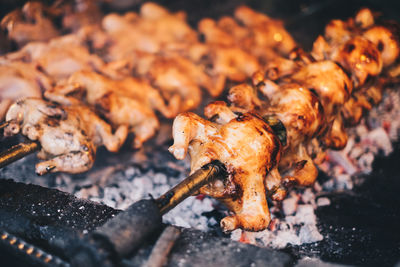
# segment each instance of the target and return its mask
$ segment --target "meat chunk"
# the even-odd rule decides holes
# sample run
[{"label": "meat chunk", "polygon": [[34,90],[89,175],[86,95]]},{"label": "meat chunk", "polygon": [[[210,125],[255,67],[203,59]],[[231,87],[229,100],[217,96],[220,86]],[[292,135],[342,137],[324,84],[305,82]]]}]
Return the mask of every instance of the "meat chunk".
[{"label": "meat chunk", "polygon": [[207,48],[201,58],[203,63],[211,67],[210,71],[215,75],[222,75],[235,82],[242,82],[260,68],[257,58],[243,49],[238,45],[236,43],[232,36],[220,29],[215,21],[211,19],[204,19],[200,21],[198,26],[200,33],[204,35]]},{"label": "meat chunk", "polygon": [[225,231],[231,231],[237,228],[242,228],[247,230],[258,231],[265,229],[270,221],[270,214],[268,208],[266,196],[267,190],[279,185],[280,180],[276,181],[271,174],[276,172],[276,164],[279,160],[281,148],[281,143],[267,123],[262,118],[250,113],[239,115],[234,114],[223,102],[211,104],[206,110],[207,116],[225,118],[216,123],[211,122],[189,112],[178,115],[174,121],[173,128],[174,145],[168,150],[178,159],[183,159],[188,151],[191,158],[191,173],[214,160],[218,160],[225,164],[229,173],[227,180],[218,180],[200,189],[200,192],[221,200],[234,214],[223,219],[220,224]]},{"label": "meat chunk", "polygon": [[87,107],[81,106],[62,107],[40,99],[32,98],[28,98],[17,102],[10,107],[6,115],[6,120],[10,124],[3,130],[6,136],[14,135],[20,132],[29,139],[40,143],[41,147],[38,157],[44,160],[36,165],[36,173],[42,175],[51,172],[61,172],[78,173],[86,171],[92,167],[95,157],[97,146],[104,145],[110,152],[116,152],[123,143],[127,135],[127,128],[124,126],[118,128],[114,135],[111,131],[111,126],[106,123]]},{"label": "meat chunk", "polygon": [[[281,159],[279,163],[279,172],[284,175],[283,184],[292,183],[302,186],[308,186],[314,183],[318,173],[315,165],[306,150],[311,140],[319,135],[325,124],[325,118],[322,105],[318,98],[315,94],[298,84],[294,83],[284,84],[280,86],[271,81],[265,80],[258,88],[262,94],[268,97],[268,103],[263,102],[257,96],[257,90],[248,85],[239,85],[231,88],[228,97],[234,108],[244,110],[254,110],[264,118],[279,127],[275,131],[275,135],[280,136],[284,145]],[[275,197],[282,200],[285,192],[281,192]]]},{"label": "meat chunk", "polygon": [[154,110],[161,112],[165,117],[170,118],[176,116],[179,105],[179,99],[175,98],[167,107],[158,91],[145,82],[134,78],[126,78],[122,80],[112,80],[94,72],[85,71],[81,71],[73,74],[65,84],[61,83],[52,90],[46,92],[45,97],[51,100],[62,104],[67,105],[83,102],[88,104],[109,121],[115,127],[126,125],[135,133],[134,147],[137,148],[141,147],[143,143],[154,135],[159,126],[159,122]]},{"label": "meat chunk", "polygon": [[344,105],[349,99],[351,95],[353,87],[350,79],[344,71],[336,64],[332,61],[321,61],[319,62],[311,63],[301,68],[291,76],[291,80],[296,81],[312,91],[318,96],[324,110],[325,119],[324,134],[321,134],[321,139],[325,147],[333,149],[343,149],[347,143],[347,135],[344,128],[341,111]]},{"label": "meat chunk", "polygon": [[181,47],[187,47],[187,45],[197,41],[197,33],[189,26],[185,20],[186,16],[185,12],[172,13],[155,3],[147,2],[141,6],[139,14],[128,11],[125,15],[109,14],[103,18],[102,25],[105,31],[110,37],[107,59],[111,61],[122,59],[127,55],[136,51],[152,53],[164,52],[176,46]]},{"label": "meat chunk", "polygon": [[283,55],[288,55],[293,49],[297,47],[296,43],[292,37],[286,30],[283,26],[282,21],[272,19],[266,15],[255,11],[250,8],[245,6],[241,6],[236,9],[234,15],[236,19],[250,29],[251,33],[254,37],[254,49],[259,51],[272,49]]},{"label": "meat chunk", "polygon": [[23,98],[30,97],[36,97],[38,98],[42,96],[42,92],[51,88],[51,82],[47,76],[36,68],[31,64],[22,62],[11,62],[0,58],[0,120],[2,121],[4,118],[7,110],[12,103]]},{"label": "meat chunk", "polygon": [[[359,122],[362,115],[371,108],[372,103],[376,103],[381,99],[382,89],[386,83],[396,80],[397,73],[391,71],[397,68],[393,65],[398,57],[400,52],[399,33],[399,26],[395,23],[384,21],[378,24],[375,19],[375,14],[367,8],[363,8],[356,14],[355,19],[351,18],[346,21],[338,20],[331,21],[325,28],[325,37],[319,36],[314,43],[312,54],[315,58],[319,60],[326,58],[333,60],[340,64],[351,76],[354,87],[354,93],[345,104],[343,114],[346,123],[353,125]],[[377,76],[388,69],[388,77],[385,81]]]},{"label": "meat chunk", "polygon": [[46,74],[56,81],[68,78],[73,73],[80,70],[95,70],[103,73],[107,73],[105,63],[98,56],[91,54],[88,48],[83,43],[83,37],[78,34],[70,34],[52,39],[49,43],[41,42],[32,42],[23,47],[22,49],[16,52],[8,54],[5,57],[9,60],[18,61],[22,61],[39,66]]}]

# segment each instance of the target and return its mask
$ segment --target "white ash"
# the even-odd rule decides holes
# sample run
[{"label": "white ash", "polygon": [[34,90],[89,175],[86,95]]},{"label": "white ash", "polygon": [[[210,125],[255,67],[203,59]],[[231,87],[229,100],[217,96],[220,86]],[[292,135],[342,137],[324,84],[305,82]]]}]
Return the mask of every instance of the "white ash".
[{"label": "white ash", "polygon": [[330,199],[325,197],[321,197],[317,199],[317,206],[319,207],[324,206],[326,206],[330,205]]},{"label": "white ash", "polygon": [[[99,194],[96,186],[80,189],[75,195],[78,197],[85,197],[91,200],[105,204],[114,208],[123,210],[127,208],[132,204],[140,199],[152,197],[157,198],[166,192],[184,178],[184,176],[174,177],[167,177],[167,175],[161,172],[154,172],[153,170],[143,173],[137,168],[130,166],[126,170],[119,172],[113,174],[112,183],[102,188],[103,194]],[[214,209],[215,201],[208,197],[201,198],[189,197],[175,208],[162,217],[164,222],[183,227],[192,228],[205,231],[209,230],[209,226],[213,226],[217,223],[215,219],[209,219],[201,214],[204,212],[209,212]]]},{"label": "white ash", "polygon": [[327,191],[353,189],[353,177],[357,177],[357,174],[367,174],[371,172],[375,156],[380,155],[388,156],[393,150],[392,144],[398,140],[400,132],[400,96],[399,92],[393,89],[389,89],[384,92],[383,100],[379,105],[371,110],[366,118],[363,119],[360,124],[353,128],[348,129],[349,139],[345,148],[341,151],[328,151],[328,160],[319,166],[319,168],[333,178],[321,185]]},{"label": "white ash", "polygon": [[298,245],[320,241],[324,238],[319,232],[316,225],[317,219],[314,211],[316,207],[315,195],[312,189],[308,188],[303,191],[304,192],[298,191],[299,192],[292,191],[288,197],[282,202],[282,210],[285,216],[282,218],[278,218],[274,212],[279,212],[275,207],[271,207],[272,215],[272,220],[269,229],[259,232],[250,232],[239,230],[234,231],[231,236],[232,239],[261,246],[266,246],[276,248],[284,248],[289,244]]}]

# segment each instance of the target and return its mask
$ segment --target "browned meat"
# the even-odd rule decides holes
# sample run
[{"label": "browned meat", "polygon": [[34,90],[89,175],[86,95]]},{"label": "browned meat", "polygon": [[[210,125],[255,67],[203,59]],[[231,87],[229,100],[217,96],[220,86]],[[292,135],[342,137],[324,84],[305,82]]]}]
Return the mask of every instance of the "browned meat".
[{"label": "browned meat", "polygon": [[9,39],[15,41],[18,45],[20,47],[32,41],[48,41],[60,34],[53,24],[49,15],[50,9],[46,7],[40,2],[33,2],[29,1],[20,9],[15,10],[6,15],[1,21],[1,28],[7,30]]},{"label": "browned meat", "polygon": [[154,135],[159,126],[159,121],[153,110],[158,110],[166,117],[171,118],[176,116],[179,105],[179,99],[174,98],[168,107],[157,90],[153,88],[146,82],[133,78],[126,78],[122,80],[112,80],[94,72],[86,71],[80,71],[73,74],[65,84],[61,84],[57,86],[52,90],[46,91],[45,97],[53,101],[66,105],[76,104],[81,101],[85,102],[97,110],[97,112],[109,120],[114,127],[125,125],[129,127],[135,134],[134,147],[137,148],[141,147],[143,143]]},{"label": "browned meat", "polygon": [[36,97],[40,98],[42,96],[42,92],[51,88],[51,82],[46,76],[31,64],[20,62],[11,62],[0,58],[0,120],[3,120],[8,109],[11,104],[16,101],[28,97]]},{"label": "browned meat", "polygon": [[127,135],[127,128],[124,126],[118,128],[113,135],[111,131],[111,126],[106,123],[87,107],[81,106],[62,107],[41,99],[33,98],[28,98],[17,102],[10,107],[6,115],[6,120],[10,124],[3,130],[6,136],[18,134],[20,132],[31,140],[40,142],[41,148],[38,157],[45,160],[36,165],[36,173],[42,175],[51,172],[62,172],[77,173],[86,171],[92,167],[95,158],[96,148],[103,144],[109,151],[116,152],[123,143]]},{"label": "browned meat", "polygon": [[216,123],[210,122],[190,112],[179,114],[174,121],[173,128],[174,145],[168,150],[178,159],[183,159],[188,151],[191,158],[191,171],[193,172],[213,160],[219,160],[228,168],[229,176],[226,181],[218,180],[200,189],[200,193],[209,195],[222,201],[234,214],[223,219],[220,224],[225,231],[230,231],[239,228],[255,231],[263,230],[269,225],[270,217],[266,197],[267,190],[275,188],[280,185],[280,180],[272,176],[276,171],[276,164],[279,160],[281,147],[281,143],[266,122],[258,116],[251,113],[246,113],[242,115],[236,115],[222,102],[210,104],[206,109],[207,116],[219,116],[220,120]]}]

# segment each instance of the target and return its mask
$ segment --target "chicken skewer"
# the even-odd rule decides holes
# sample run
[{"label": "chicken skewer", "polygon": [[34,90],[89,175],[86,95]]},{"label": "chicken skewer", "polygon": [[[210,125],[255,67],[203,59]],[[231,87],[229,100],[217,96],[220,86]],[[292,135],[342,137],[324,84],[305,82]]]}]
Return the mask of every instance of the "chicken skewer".
[{"label": "chicken skewer", "polygon": [[[36,164],[36,174],[41,175],[51,172],[62,172],[77,173],[86,171],[92,167],[96,152],[98,146],[103,145],[111,152],[117,152],[127,137],[128,130],[126,126],[120,126],[113,134],[110,126],[102,120],[92,111],[88,108],[84,106],[62,107],[53,103],[47,102],[41,99],[32,98],[28,98],[17,102],[10,107],[6,115],[6,120],[7,124],[4,128],[4,136],[10,136],[15,135],[20,132],[32,141],[36,141],[40,143],[40,151],[37,156],[45,161]],[[38,148],[38,144],[33,143],[19,147],[9,150],[10,154],[2,154],[4,161],[9,162],[21,158],[21,154],[33,152]]]},{"label": "chicken skewer", "polygon": [[[153,137],[160,124],[158,118],[153,110],[158,110],[164,117],[169,118],[175,117],[178,112],[179,104],[177,97],[173,98],[167,106],[159,92],[144,81],[130,77],[122,80],[115,80],[109,79],[94,72],[84,71],[77,71],[65,82],[60,84],[44,93],[45,98],[60,104],[68,106],[73,104],[86,103],[90,106],[95,109],[97,113],[106,118],[115,128],[125,124],[135,135],[135,139],[133,145],[134,148],[140,148],[145,141]],[[70,95],[81,96],[81,98]]]},{"label": "chicken skewer", "polygon": [[[312,158],[309,154],[309,150],[313,145],[312,141],[316,138],[327,148],[341,149],[347,144],[347,137],[344,130],[341,110],[352,94],[353,87],[365,83],[365,72],[375,76],[381,73],[381,54],[371,41],[367,47],[361,40],[358,49],[348,59],[357,58],[366,61],[364,65],[338,63],[328,60],[317,61],[299,48],[289,55],[294,59],[280,60],[285,63],[292,61],[283,72],[279,71],[272,76],[266,78],[264,72],[256,73],[253,77],[254,87],[243,84],[232,88],[228,93],[229,106],[223,102],[215,102],[208,105],[203,113],[211,122],[189,113],[182,113],[175,119],[173,129],[174,144],[169,151],[178,159],[183,159],[188,150],[191,158],[191,170],[194,171],[205,162],[215,159],[221,160],[227,167],[229,177],[225,184],[215,182],[201,188],[199,192],[218,199],[226,205],[233,214],[221,220],[221,226],[226,232],[239,228],[255,231],[265,229],[269,223],[270,217],[264,197],[271,192],[272,200],[281,200],[285,195],[286,187],[292,185],[308,186],[314,183],[318,173]],[[281,122],[287,134],[287,145],[281,139],[279,153],[275,153],[271,146],[264,143],[261,147],[254,144],[258,137],[256,133],[243,135],[243,130],[236,126],[234,134],[227,135],[224,127],[237,123],[241,115],[249,112]],[[258,98],[258,90],[266,97],[267,102]],[[249,131],[255,124],[243,126]],[[260,171],[259,162],[263,162],[264,170]],[[240,196],[230,193],[239,191],[243,190]],[[262,176],[264,184],[256,184]],[[355,39],[354,49],[359,39]],[[238,165],[238,159],[244,166]],[[266,135],[260,130],[259,135]],[[367,54],[372,56],[363,59]],[[351,73],[352,81],[347,73]],[[280,134],[272,132],[276,137]],[[262,161],[267,158],[269,162]],[[248,158],[249,153],[252,157]],[[281,174],[285,175],[282,179]]]}]

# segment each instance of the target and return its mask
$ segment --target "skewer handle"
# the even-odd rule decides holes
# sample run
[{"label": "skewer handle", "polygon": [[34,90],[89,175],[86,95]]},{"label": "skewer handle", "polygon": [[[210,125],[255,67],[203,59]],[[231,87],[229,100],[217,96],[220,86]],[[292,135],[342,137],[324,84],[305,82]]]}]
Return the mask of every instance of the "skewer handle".
[{"label": "skewer handle", "polygon": [[30,142],[28,143],[21,143],[14,146],[0,153],[0,168],[2,168],[26,156],[40,149],[40,145],[38,143],[34,142]]}]

